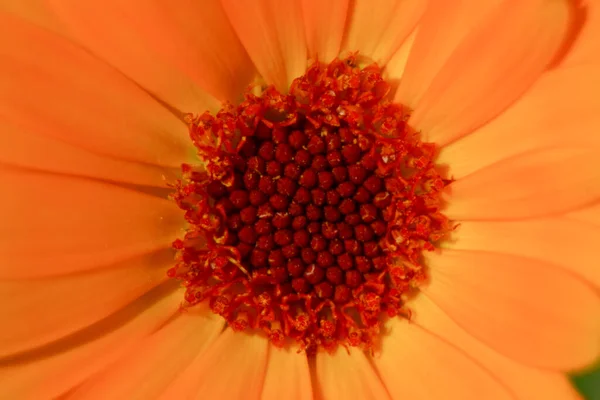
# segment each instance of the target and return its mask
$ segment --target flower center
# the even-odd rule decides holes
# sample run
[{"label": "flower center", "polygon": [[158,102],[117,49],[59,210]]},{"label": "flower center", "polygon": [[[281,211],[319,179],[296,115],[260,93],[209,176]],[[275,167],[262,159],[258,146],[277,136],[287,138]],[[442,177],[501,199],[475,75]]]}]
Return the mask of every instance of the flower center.
[{"label": "flower center", "polygon": [[371,348],[379,335],[384,317],[411,317],[405,302],[428,277],[421,258],[424,250],[430,251],[449,229],[449,222],[441,213],[441,191],[449,182],[441,178],[434,164],[435,144],[421,142],[418,135],[407,125],[408,109],[385,100],[390,88],[382,78],[380,68],[374,65],[359,69],[353,56],[327,65],[313,64],[304,75],[293,82],[287,96],[270,87],[259,96],[247,93],[244,102],[237,107],[227,106],[215,115],[189,116],[190,134],[202,161],[199,166],[183,165],[183,179],[177,182],[174,198],[185,213],[189,228],[184,238],[173,243],[178,252],[177,265],[168,271],[169,276],[182,280],[186,289],[185,302],[189,306],[205,301],[236,330],[257,329],[264,331],[273,343],[282,346],[286,337],[296,339],[304,349],[333,348],[339,344]]}]

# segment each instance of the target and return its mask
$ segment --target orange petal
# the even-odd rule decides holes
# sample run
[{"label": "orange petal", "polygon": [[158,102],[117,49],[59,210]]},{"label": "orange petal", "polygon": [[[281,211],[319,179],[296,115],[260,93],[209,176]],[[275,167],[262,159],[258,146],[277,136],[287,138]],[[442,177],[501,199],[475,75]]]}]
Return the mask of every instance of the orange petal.
[{"label": "orange petal", "polygon": [[481,1],[477,0],[469,0],[458,2],[452,2],[444,0],[430,0],[430,5],[426,10],[419,24],[414,45],[407,62],[405,75],[396,94],[395,101],[409,106],[413,108],[417,105],[442,67],[464,38],[483,17],[498,4],[500,0]]},{"label": "orange petal", "polygon": [[[497,353],[471,336],[461,328],[425,295],[420,295],[409,305],[414,310],[412,322],[439,337],[440,342],[446,341],[457,349],[473,359],[511,393],[515,399],[539,400],[576,400],[580,398],[565,375],[557,372],[538,369],[529,367],[505,357]],[[468,378],[463,376],[454,377],[455,381],[465,387],[458,390],[470,389],[473,381],[469,380],[465,386]],[[447,397],[463,399],[476,398],[489,398],[482,393],[478,396],[457,395],[453,396],[447,395],[438,398]],[[454,375],[451,368],[444,369]]]},{"label": "orange petal", "polygon": [[392,84],[393,94],[397,89],[405,70],[418,30],[419,29],[413,31],[400,47],[393,55],[386,65],[384,71],[384,78]]},{"label": "orange petal", "polygon": [[448,217],[457,220],[506,219],[529,218],[570,211],[587,204],[600,196],[600,168],[597,148],[554,148],[539,150],[507,159],[485,168],[452,183],[450,187],[451,195],[446,213]]},{"label": "orange petal", "polygon": [[16,15],[35,24],[53,31],[64,33],[64,28],[48,6],[45,2],[47,0],[29,0],[26,2],[19,2],[8,0],[0,1],[0,11]]},{"label": "orange petal", "polygon": [[586,64],[597,64],[600,60],[600,43],[597,38],[600,37],[600,5],[597,1],[583,0],[573,2],[576,7],[576,14],[578,25],[575,31],[574,41],[569,49],[565,59],[561,62],[561,66],[568,66]]},{"label": "orange petal", "polygon": [[561,218],[549,218],[523,221],[497,222],[481,221],[470,221],[462,222],[453,235],[454,240],[445,243],[444,247],[461,250],[487,251],[531,258],[550,264],[558,266],[583,278],[600,289],[600,270],[597,258],[597,245],[600,241],[600,227],[589,223]]},{"label": "orange petal", "polygon": [[424,132],[426,140],[443,145],[476,129],[501,112],[523,94],[535,81],[552,60],[560,47],[569,23],[569,9],[567,0],[550,1],[542,0],[529,0],[522,2],[505,2],[498,10],[494,11],[469,33],[455,50],[435,77],[418,103],[409,121],[413,127]]},{"label": "orange petal", "polygon": [[473,359],[448,343],[409,322],[398,319],[394,319],[389,322],[390,333],[383,338],[381,354],[374,356],[374,362],[393,399],[425,400],[434,399],[474,399],[483,398],[493,400],[504,400],[513,399],[502,385],[486,370]]},{"label": "orange petal", "polygon": [[260,400],[278,400],[284,397],[290,400],[313,400],[313,394],[308,361],[305,353],[298,353],[298,349],[294,347],[283,349],[270,345],[265,377]]},{"label": "orange petal", "polygon": [[132,82],[82,49],[59,36],[4,13],[0,18],[4,33],[0,38],[1,56],[3,72],[0,76],[0,114],[6,122],[32,132],[39,132],[91,152],[119,159],[157,165],[176,167],[189,156],[190,145],[185,124]]},{"label": "orange petal", "polygon": [[12,189],[5,191],[0,199],[0,275],[5,279],[12,279],[51,276],[103,267],[126,260],[133,257],[169,247],[183,226],[183,219],[173,202],[114,185],[87,180],[54,175],[2,169],[0,173],[0,186]]},{"label": "orange petal", "polygon": [[108,0],[100,3],[71,0],[47,0],[56,14],[63,20],[74,37],[93,52],[106,60],[153,94],[184,112],[202,113],[208,108],[219,107],[215,99],[221,101],[237,101],[254,74],[253,66],[231,27],[218,0],[207,0],[200,2],[189,0],[181,0],[170,2],[139,0],[126,1]]},{"label": "orange petal", "polygon": [[253,2],[248,2],[233,0],[221,0],[232,25],[255,65],[258,71],[268,84],[274,84],[281,92],[286,92],[293,79],[305,73],[307,58],[307,49],[301,4],[296,1],[264,0]]},{"label": "orange petal", "polygon": [[348,4],[349,0],[344,0],[324,2],[319,0],[302,0],[302,7],[305,31],[309,57],[313,59],[317,59],[324,62],[329,62],[339,55],[347,18]]},{"label": "orange petal", "polygon": [[596,201],[595,204],[577,210],[571,213],[567,214],[567,217],[573,219],[581,221],[595,225],[596,227],[600,227],[600,202]]},{"label": "orange petal", "polygon": [[78,387],[68,398],[73,399],[97,400],[110,399],[157,399],[177,377],[181,372],[185,370],[195,357],[202,352],[214,342],[224,327],[224,319],[203,308],[202,311],[190,310],[180,314],[172,321],[158,331],[147,337],[134,347],[126,354]]},{"label": "orange petal", "polygon": [[176,177],[177,169],[160,167],[155,165],[126,161],[115,158],[106,157],[62,141],[52,136],[52,132],[46,131],[33,131],[15,126],[11,124],[0,122],[0,163],[9,166],[81,177],[87,177],[114,182],[120,182],[147,186],[164,187],[169,181],[173,182]]},{"label": "orange petal", "polygon": [[431,282],[422,291],[444,310],[447,314],[470,334],[506,356],[529,365],[558,370],[576,369],[591,364],[600,354],[600,298],[592,288],[563,269],[534,259],[488,252],[446,250],[439,254],[428,256],[431,273]]},{"label": "orange petal", "polygon": [[259,400],[267,364],[268,340],[261,336],[235,332],[227,328],[212,345],[204,352],[199,354],[187,369],[180,374],[175,381],[161,397],[163,399],[238,399]]},{"label": "orange petal", "polygon": [[0,358],[41,346],[92,324],[123,307],[166,279],[166,270],[173,261],[172,251],[164,251],[161,253],[142,256],[104,269],[81,273],[40,279],[13,281],[0,281],[0,320],[9,321],[0,332]]},{"label": "orange petal", "polygon": [[316,360],[316,369],[315,374],[319,387],[314,390],[320,392],[320,398],[327,399],[348,399],[352,398],[368,400],[377,400],[390,399],[390,396],[385,387],[377,375],[364,353],[359,349],[353,348],[349,351],[343,348],[338,348],[333,354],[322,352],[317,353]]},{"label": "orange petal", "polygon": [[525,95],[501,115],[472,134],[462,138],[444,147],[439,155],[438,163],[448,165],[453,176],[459,179],[484,167],[524,152],[550,146],[563,147],[575,144],[586,146],[593,144],[600,146],[600,137],[597,133],[600,129],[600,99],[597,94],[600,90],[600,70],[594,65],[584,65],[576,67],[556,69],[544,74]]},{"label": "orange petal", "polygon": [[382,65],[386,64],[414,29],[425,10],[427,2],[423,0],[387,0],[378,2],[376,6],[368,2],[357,1],[353,2],[353,7],[349,10],[347,30],[343,48],[348,51],[353,52],[358,51]]},{"label": "orange petal", "polygon": [[0,361],[0,382],[0,398],[31,400],[54,398],[70,390],[92,375],[96,373],[126,354],[134,346],[161,326],[176,313],[183,294],[181,290],[173,291],[171,287],[162,287],[147,294],[125,308],[96,324],[65,339],[30,353]]}]

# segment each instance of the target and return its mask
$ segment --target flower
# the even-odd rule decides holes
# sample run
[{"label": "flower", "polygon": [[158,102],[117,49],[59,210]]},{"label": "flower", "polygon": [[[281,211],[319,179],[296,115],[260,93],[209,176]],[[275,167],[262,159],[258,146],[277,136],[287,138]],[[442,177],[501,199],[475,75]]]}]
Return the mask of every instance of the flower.
[{"label": "flower", "polygon": [[[1,3],[1,116],[0,177],[4,189],[0,204],[0,315],[4,323],[0,335],[0,397],[13,398],[298,398],[347,398],[568,399],[577,397],[563,373],[592,365],[600,351],[600,283],[594,246],[600,237],[600,180],[596,154],[599,148],[597,41],[598,11],[594,4],[561,0],[493,1],[388,1],[379,3],[336,1],[144,1],[85,3],[74,0]],[[430,279],[408,303],[411,319],[393,318],[386,323],[380,347],[368,352],[340,347],[308,356],[290,345],[281,349],[260,335],[235,332],[203,305],[185,307],[183,288],[166,274],[174,264],[171,243],[183,235],[186,224],[168,186],[180,177],[179,165],[197,163],[185,116],[218,111],[223,101],[240,104],[245,88],[258,77],[283,93],[308,69],[307,58],[329,61],[354,50],[381,65],[396,102],[413,109],[408,124],[441,149],[435,162],[451,175],[444,215],[458,225],[435,251],[424,252]]]}]

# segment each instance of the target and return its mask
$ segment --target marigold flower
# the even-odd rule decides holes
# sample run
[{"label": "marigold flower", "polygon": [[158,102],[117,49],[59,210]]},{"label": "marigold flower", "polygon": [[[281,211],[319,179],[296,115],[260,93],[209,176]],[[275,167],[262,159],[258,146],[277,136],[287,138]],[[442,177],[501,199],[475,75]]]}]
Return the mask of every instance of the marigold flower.
[{"label": "marigold flower", "polygon": [[577,399],[565,374],[593,365],[600,354],[600,273],[595,248],[600,241],[600,126],[599,9],[593,2],[561,0],[483,1],[412,0],[360,1],[277,0],[129,1],[30,0],[1,2],[0,147],[0,318],[0,397],[14,399],[165,399],[198,398],[249,399]]}]

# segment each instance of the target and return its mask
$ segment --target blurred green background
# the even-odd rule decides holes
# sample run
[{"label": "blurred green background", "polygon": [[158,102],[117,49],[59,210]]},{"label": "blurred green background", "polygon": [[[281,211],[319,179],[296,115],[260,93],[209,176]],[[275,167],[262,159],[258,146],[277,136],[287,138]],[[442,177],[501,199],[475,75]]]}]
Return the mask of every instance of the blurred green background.
[{"label": "blurred green background", "polygon": [[584,394],[584,398],[588,400],[600,400],[600,364],[596,369],[583,374],[573,376],[572,380],[576,387]]}]

